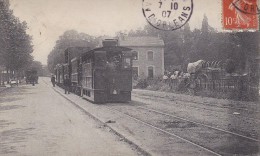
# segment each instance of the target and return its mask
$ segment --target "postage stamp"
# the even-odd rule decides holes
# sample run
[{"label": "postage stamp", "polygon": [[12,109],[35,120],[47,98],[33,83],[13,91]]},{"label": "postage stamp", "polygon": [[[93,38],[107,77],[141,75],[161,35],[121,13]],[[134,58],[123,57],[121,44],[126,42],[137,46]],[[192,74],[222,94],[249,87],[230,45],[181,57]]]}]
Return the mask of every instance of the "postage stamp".
[{"label": "postage stamp", "polygon": [[193,0],[157,0],[159,1],[151,0],[143,0],[143,13],[149,24],[156,28],[161,30],[170,31],[178,29],[185,25],[189,20],[192,14],[193,10]]},{"label": "postage stamp", "polygon": [[260,9],[257,0],[223,0],[222,4],[223,6],[223,13],[222,18],[223,28],[226,30],[258,30],[259,28],[259,17]]}]

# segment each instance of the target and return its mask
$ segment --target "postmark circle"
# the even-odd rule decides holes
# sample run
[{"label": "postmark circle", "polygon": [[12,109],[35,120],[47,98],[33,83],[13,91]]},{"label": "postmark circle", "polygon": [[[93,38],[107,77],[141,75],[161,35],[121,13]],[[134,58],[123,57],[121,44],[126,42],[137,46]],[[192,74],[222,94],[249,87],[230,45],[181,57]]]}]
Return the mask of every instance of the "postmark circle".
[{"label": "postmark circle", "polygon": [[260,7],[258,3],[257,4],[257,0],[230,0],[233,6],[239,11],[246,14],[257,15],[259,15],[260,13]]},{"label": "postmark circle", "polygon": [[190,19],[193,12],[193,0],[143,0],[143,8],[142,6],[143,13],[148,23],[152,26],[156,28],[161,30],[170,31],[178,29],[185,25],[189,20]]}]

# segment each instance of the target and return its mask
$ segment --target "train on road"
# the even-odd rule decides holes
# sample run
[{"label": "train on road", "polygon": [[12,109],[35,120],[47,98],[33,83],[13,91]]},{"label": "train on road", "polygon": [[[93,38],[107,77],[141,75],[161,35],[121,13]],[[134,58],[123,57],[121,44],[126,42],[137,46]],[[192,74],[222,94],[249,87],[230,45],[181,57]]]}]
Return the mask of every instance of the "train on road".
[{"label": "train on road", "polygon": [[63,87],[63,82],[66,74],[68,75],[71,81],[71,85],[70,90],[76,94],[85,98],[90,101],[94,103],[121,102],[131,101],[132,81],[132,53],[130,48],[124,47],[118,45],[118,40],[114,39],[107,39],[102,41],[103,45],[104,46],[90,50],[89,48],[85,47],[72,47],[65,50],[65,64],[56,64],[55,72],[57,85]]},{"label": "train on road", "polygon": [[33,69],[29,70],[28,69],[25,73],[26,79],[26,84],[32,84],[35,85],[33,84],[38,83],[38,74],[37,70]]}]

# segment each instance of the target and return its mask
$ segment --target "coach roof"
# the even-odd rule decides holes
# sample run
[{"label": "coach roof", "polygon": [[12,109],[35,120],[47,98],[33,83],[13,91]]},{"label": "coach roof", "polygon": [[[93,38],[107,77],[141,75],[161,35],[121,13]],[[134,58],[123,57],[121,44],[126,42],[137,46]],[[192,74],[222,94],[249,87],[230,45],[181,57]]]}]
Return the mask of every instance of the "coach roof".
[{"label": "coach roof", "polygon": [[131,51],[132,49],[126,47],[118,46],[111,46],[109,47],[104,47],[96,48],[84,53],[83,55],[82,53],[82,57],[89,57],[93,56],[94,52],[97,51],[105,51],[109,53],[116,53],[124,51]]}]

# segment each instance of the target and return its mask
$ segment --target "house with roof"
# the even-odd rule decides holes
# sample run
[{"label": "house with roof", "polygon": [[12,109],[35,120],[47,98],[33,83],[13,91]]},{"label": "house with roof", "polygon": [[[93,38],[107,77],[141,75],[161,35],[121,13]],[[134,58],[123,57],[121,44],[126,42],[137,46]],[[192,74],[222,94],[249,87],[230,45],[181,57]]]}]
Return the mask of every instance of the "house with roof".
[{"label": "house with roof", "polygon": [[133,77],[135,78],[139,77],[144,78],[152,78],[156,77],[161,76],[164,74],[164,44],[163,40],[157,37],[147,37],[149,36],[141,37],[130,37],[123,36],[119,37],[119,44],[120,46],[124,46],[132,49],[133,55]]}]

